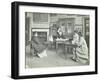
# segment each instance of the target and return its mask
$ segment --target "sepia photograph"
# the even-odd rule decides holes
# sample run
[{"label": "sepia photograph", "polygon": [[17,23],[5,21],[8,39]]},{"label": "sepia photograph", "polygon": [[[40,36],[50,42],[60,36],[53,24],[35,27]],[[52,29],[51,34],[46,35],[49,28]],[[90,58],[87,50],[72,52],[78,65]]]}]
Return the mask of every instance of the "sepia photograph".
[{"label": "sepia photograph", "polygon": [[52,13],[48,13],[30,12],[25,12],[25,59],[26,64],[25,67],[28,68],[36,68],[49,67],[72,66],[80,66],[89,65],[90,59],[89,44],[90,30],[90,19],[89,15],[75,14],[68,14]]}]

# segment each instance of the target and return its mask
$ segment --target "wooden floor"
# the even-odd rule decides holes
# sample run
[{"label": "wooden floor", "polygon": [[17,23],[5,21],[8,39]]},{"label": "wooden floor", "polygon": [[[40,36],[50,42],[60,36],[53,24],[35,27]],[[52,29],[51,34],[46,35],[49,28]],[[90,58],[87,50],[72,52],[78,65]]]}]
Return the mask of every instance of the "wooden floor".
[{"label": "wooden floor", "polygon": [[47,49],[47,57],[40,58],[36,56],[32,56],[31,54],[26,54],[26,61],[25,65],[26,63],[26,68],[34,68],[47,67],[55,67],[68,66],[80,66],[85,65],[87,64],[83,64],[80,62],[76,62],[71,59],[72,55],[73,54],[68,54],[66,53],[65,55],[60,47],[57,51],[57,54],[55,50],[56,49]]}]

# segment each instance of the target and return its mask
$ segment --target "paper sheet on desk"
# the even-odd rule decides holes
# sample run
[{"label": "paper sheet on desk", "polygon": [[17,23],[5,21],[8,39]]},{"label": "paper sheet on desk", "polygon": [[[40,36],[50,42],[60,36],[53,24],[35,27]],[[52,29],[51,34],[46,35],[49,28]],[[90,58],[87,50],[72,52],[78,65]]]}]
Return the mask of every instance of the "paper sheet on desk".
[{"label": "paper sheet on desk", "polygon": [[56,41],[68,41],[70,39],[56,39]]}]

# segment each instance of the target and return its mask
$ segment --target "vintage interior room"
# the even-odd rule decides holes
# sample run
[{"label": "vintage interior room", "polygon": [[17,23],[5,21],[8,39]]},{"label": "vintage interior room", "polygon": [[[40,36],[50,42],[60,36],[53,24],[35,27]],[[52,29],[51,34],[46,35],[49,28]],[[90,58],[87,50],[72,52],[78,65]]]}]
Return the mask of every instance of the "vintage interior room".
[{"label": "vintage interior room", "polygon": [[[68,43],[69,44],[73,38],[73,34],[76,29],[78,33],[79,32],[82,32],[82,34],[87,44],[88,50],[89,48],[89,15],[72,14],[68,14],[52,13],[44,13],[30,12],[26,12],[25,15],[25,46],[26,63],[26,68],[44,67],[48,67],[65,66],[73,66],[86,65],[90,63],[83,64],[85,63],[77,62],[73,61],[71,58],[71,57],[73,54],[73,46],[67,46],[67,44],[65,46],[65,42],[64,44],[60,41],[59,42],[56,40],[67,40],[66,43]],[[45,50],[46,48],[46,54],[48,54],[44,57],[40,58],[35,55],[35,51],[32,47],[32,41],[34,38],[35,32],[39,38],[40,41],[46,45]],[[63,26],[63,36],[59,37],[58,34],[60,31],[58,33],[58,30],[60,26]],[[38,49],[43,47],[41,46],[40,46],[36,48]],[[49,37],[53,36],[52,37],[52,38]],[[89,54],[88,55],[89,57]]]}]

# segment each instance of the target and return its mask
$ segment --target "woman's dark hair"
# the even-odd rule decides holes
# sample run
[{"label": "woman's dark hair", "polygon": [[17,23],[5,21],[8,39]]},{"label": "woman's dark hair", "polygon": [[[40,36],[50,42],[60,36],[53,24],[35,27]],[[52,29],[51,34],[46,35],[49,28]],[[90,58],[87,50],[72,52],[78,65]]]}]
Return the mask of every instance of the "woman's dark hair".
[{"label": "woman's dark hair", "polygon": [[82,33],[82,32],[77,33],[80,35],[78,36],[83,36]]}]

